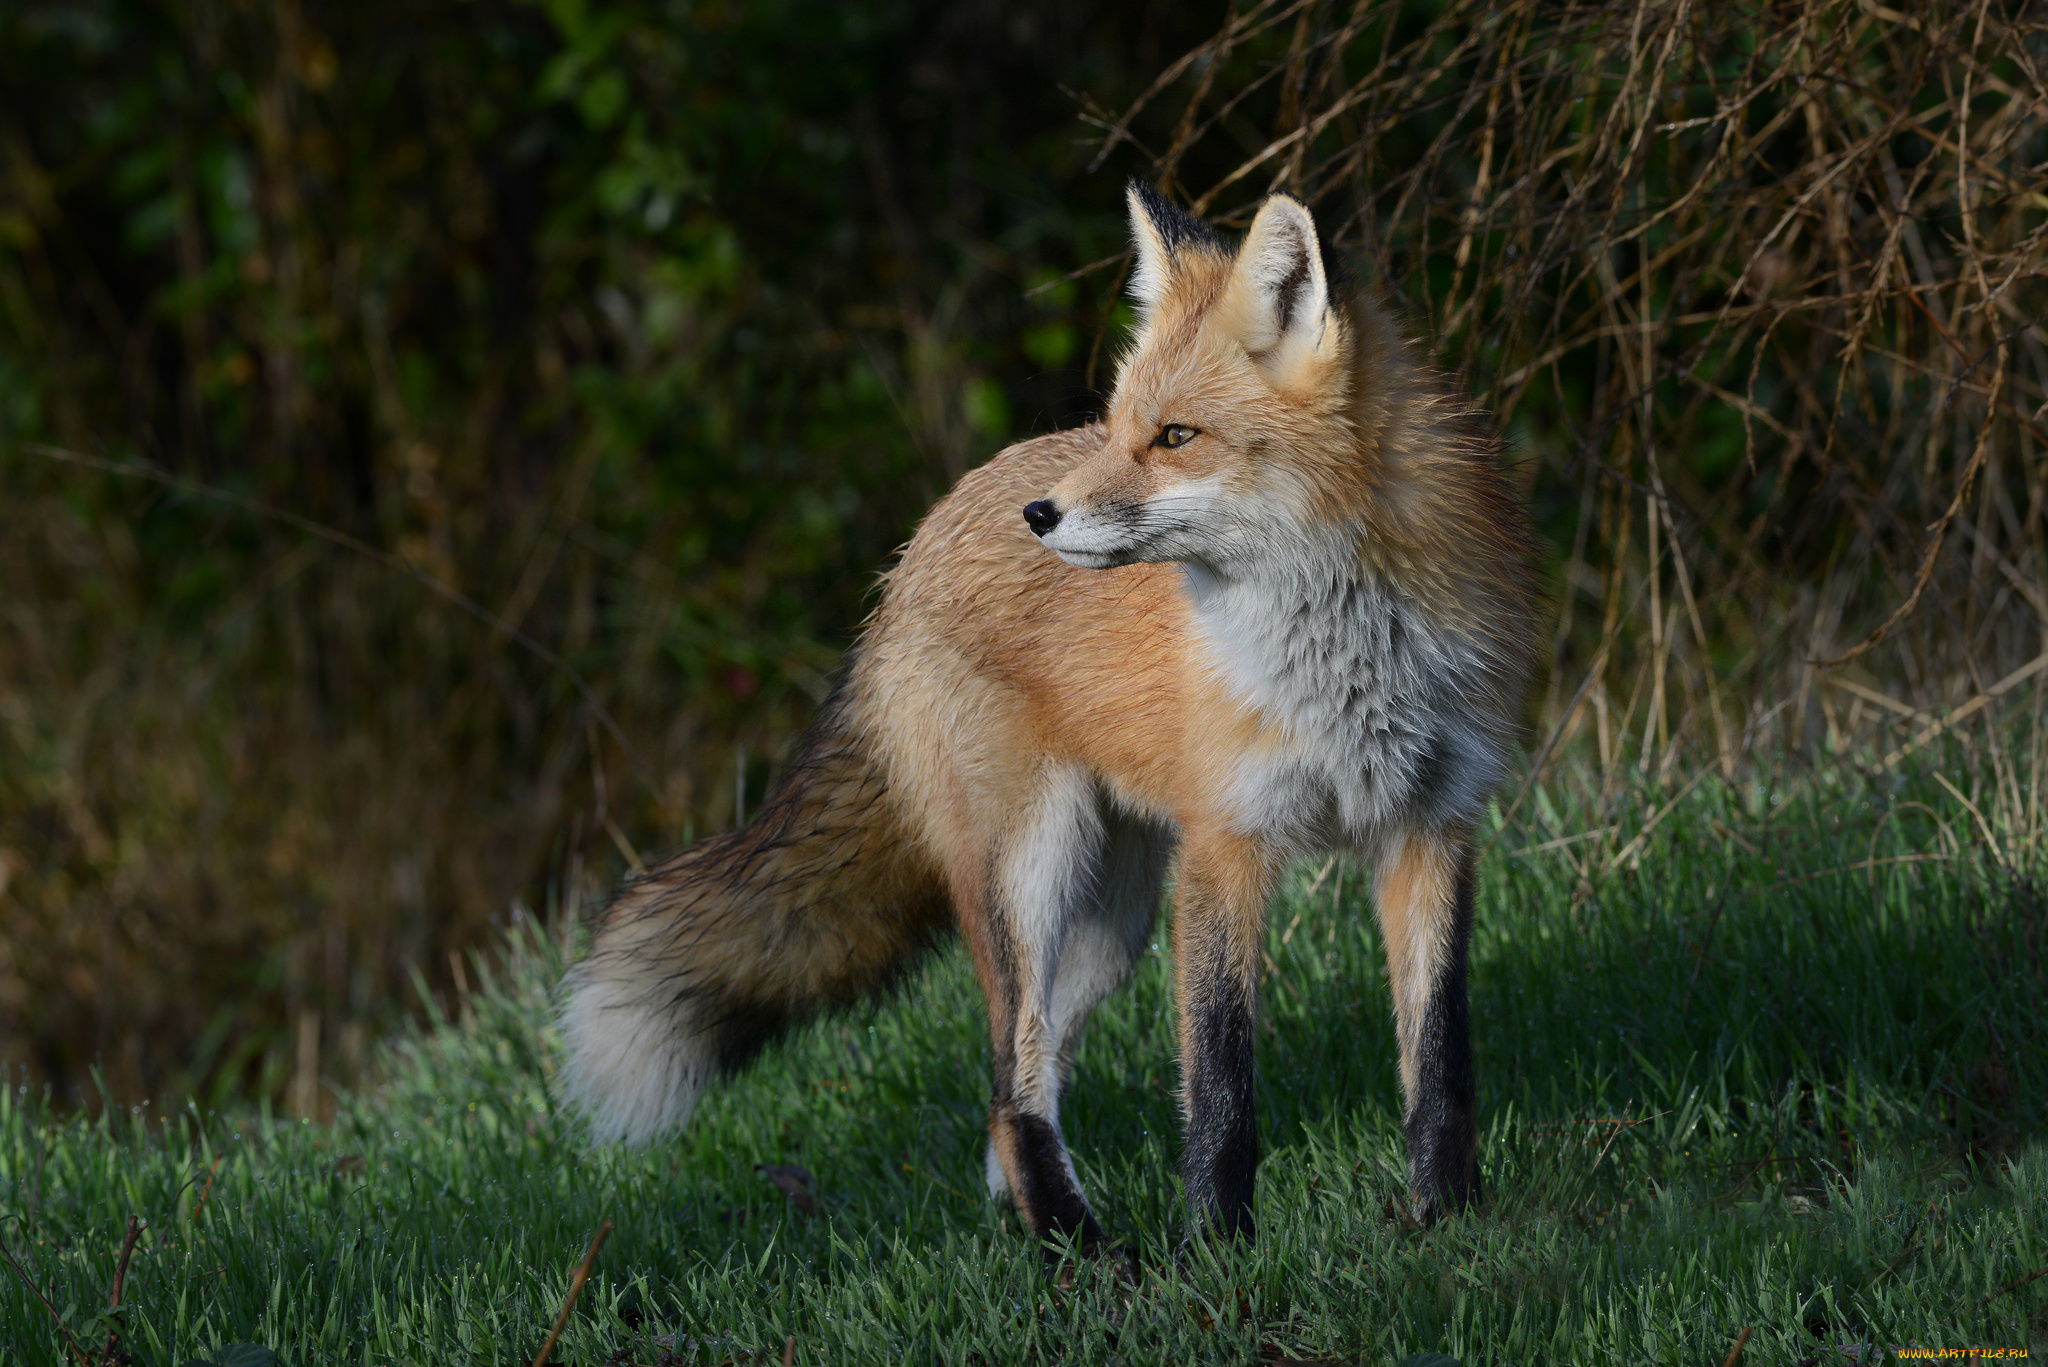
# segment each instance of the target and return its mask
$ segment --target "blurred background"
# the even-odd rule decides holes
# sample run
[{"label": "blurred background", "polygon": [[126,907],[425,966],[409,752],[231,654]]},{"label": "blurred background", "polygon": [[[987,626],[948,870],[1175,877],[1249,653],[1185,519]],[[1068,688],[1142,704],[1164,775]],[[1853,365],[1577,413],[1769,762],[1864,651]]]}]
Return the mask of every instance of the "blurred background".
[{"label": "blurred background", "polygon": [[1881,766],[1937,735],[1978,736],[2011,829],[2037,830],[2048,475],[2048,16],[2025,4],[1795,0],[1749,5],[1330,0],[1260,2],[504,0],[13,0],[0,11],[0,1064],[85,1104],[179,1093],[320,1112],[381,1027],[467,985],[470,952],[513,916],[566,925],[648,856],[732,825],[763,794],[858,627],[878,570],[952,480],[1011,440],[1083,421],[1097,407],[1125,325],[1122,184],[1137,175],[1236,228],[1273,189],[1303,195],[1354,267],[1498,424],[1549,554],[1550,641],[1529,713],[1532,761],[1620,788],[1788,764]]}]

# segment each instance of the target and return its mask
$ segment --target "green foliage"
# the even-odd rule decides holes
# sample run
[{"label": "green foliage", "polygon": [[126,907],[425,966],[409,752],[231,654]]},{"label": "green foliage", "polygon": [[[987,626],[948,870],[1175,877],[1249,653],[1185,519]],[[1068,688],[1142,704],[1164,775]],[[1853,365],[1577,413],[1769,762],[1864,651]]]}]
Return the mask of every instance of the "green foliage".
[{"label": "green foliage", "polygon": [[211,1358],[190,1360],[184,1367],[277,1367],[279,1360],[274,1352],[260,1345],[248,1344],[231,1344],[215,1351]]},{"label": "green foliage", "polygon": [[[471,959],[471,994],[383,1055],[381,1086],[346,1098],[334,1125],[113,1108],[95,1120],[62,1117],[24,1091],[0,1100],[0,1181],[10,1247],[62,1301],[103,1301],[123,1212],[150,1220],[128,1279],[129,1344],[149,1362],[176,1363],[225,1341],[263,1343],[287,1362],[496,1363],[529,1357],[554,1318],[578,1258],[601,1220],[616,1223],[555,1360],[713,1363],[798,1341],[798,1362],[1425,1362],[1716,1363],[1748,1326],[1747,1362],[1827,1361],[1848,1344],[2048,1348],[2048,1289],[2011,1284],[2048,1262],[2043,906],[2037,883],[1940,834],[1971,829],[1972,813],[1922,768],[1900,776],[1798,775],[1606,800],[1572,780],[1535,795],[1529,828],[1507,830],[1483,871],[1473,995],[1488,1205],[1425,1234],[1402,1223],[1403,1158],[1390,1012],[1360,869],[1301,870],[1273,915],[1258,1057],[1264,1144],[1257,1248],[1183,1245],[1169,971],[1156,951],[1090,1025],[1064,1117],[1084,1183],[1145,1270],[1135,1288],[1092,1266],[1061,1287],[980,1185],[988,1065],[981,1006],[964,956],[948,949],[894,1002],[818,1024],[709,1097],[684,1137],[643,1153],[586,1150],[550,1100],[550,998],[563,950],[531,920],[514,927],[495,960]],[[57,1346],[46,1313],[13,1281],[0,1284],[0,1363],[47,1361]],[[817,1215],[807,1219],[758,1171],[760,1163],[794,1163],[817,1175]]]},{"label": "green foliage", "polygon": [[[1070,287],[1025,300],[1024,283],[1058,278],[1122,243],[1118,176],[1084,177],[1070,86],[1121,99],[1197,29],[1169,16],[1096,15],[1092,6],[650,0],[155,6],[131,0],[29,0],[0,7],[0,894],[0,1053],[79,1098],[95,1056],[128,1100],[163,1089],[276,1090],[289,1073],[299,1017],[319,1011],[331,1065],[341,1030],[387,1020],[415,967],[446,983],[448,954],[576,870],[624,871],[621,843],[666,847],[731,821],[744,752],[753,785],[807,718],[891,550],[953,477],[1023,431],[1069,423],[1091,403],[1085,372],[1101,302]],[[23,442],[51,442],[224,489],[238,504],[54,460]],[[387,563],[324,542],[250,504],[337,530]],[[480,623],[424,585],[467,596],[500,623]]]}]

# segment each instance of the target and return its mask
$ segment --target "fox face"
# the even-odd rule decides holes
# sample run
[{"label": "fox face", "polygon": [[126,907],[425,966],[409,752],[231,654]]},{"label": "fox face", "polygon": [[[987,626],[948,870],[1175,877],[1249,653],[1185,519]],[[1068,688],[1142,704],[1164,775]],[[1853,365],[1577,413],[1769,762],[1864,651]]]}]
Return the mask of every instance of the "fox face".
[{"label": "fox face", "polygon": [[1344,501],[1330,475],[1358,475],[1361,461],[1351,419],[1353,326],[1333,296],[1313,220],[1303,204],[1277,195],[1263,205],[1238,252],[1148,187],[1134,184],[1127,195],[1137,255],[1130,288],[1140,307],[1140,326],[1122,363],[1103,424],[1104,447],[1024,510],[1027,522],[1047,547],[1075,566],[1098,569],[1138,562],[1180,561],[1226,572],[1233,563],[1309,533]]}]

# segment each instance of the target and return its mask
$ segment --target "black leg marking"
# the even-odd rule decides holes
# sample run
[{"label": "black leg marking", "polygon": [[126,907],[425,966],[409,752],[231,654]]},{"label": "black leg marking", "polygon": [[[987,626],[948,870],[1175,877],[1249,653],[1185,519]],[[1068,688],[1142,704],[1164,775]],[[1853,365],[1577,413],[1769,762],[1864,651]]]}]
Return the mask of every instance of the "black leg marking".
[{"label": "black leg marking", "polygon": [[1475,876],[1472,855],[1468,848],[1458,875],[1449,944],[1423,1015],[1418,1043],[1418,1086],[1403,1127],[1409,1144],[1411,1184],[1418,1219],[1426,1224],[1477,1201],[1480,1195],[1475,1096],[1467,991],[1468,954],[1473,915]]},{"label": "black leg marking", "polygon": [[1010,1122],[1015,1147],[1017,1176],[1024,1189],[1014,1193],[1019,1208],[1041,1238],[1061,1236],[1074,1240],[1084,1252],[1091,1251],[1103,1240],[1103,1233],[1072,1177],[1064,1142],[1053,1124],[1035,1114],[1013,1113]]},{"label": "black leg marking", "polygon": [[1211,991],[1205,995],[1194,1022],[1194,1061],[1186,1080],[1189,1120],[1183,1168],[1187,1196],[1196,1223],[1222,1234],[1249,1239],[1255,1238],[1254,1182],[1259,1153],[1254,1098],[1254,1056],[1253,1005],[1237,979],[1219,963],[1210,977]]},{"label": "black leg marking", "polygon": [[997,1044],[994,1061],[994,1087],[990,1111],[989,1134],[1008,1181],[1010,1198],[1029,1230],[1042,1238],[1065,1235],[1090,1250],[1104,1237],[1071,1173],[1064,1142],[1054,1122],[1018,1108],[1015,1095],[1016,1059],[1013,1043],[1006,1038]]}]

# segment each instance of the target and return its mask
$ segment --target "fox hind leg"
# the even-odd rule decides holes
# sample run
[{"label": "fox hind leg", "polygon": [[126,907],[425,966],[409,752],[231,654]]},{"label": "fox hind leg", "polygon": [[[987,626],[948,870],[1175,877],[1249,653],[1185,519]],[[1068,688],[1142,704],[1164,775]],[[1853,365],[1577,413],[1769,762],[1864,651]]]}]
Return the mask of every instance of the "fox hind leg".
[{"label": "fox hind leg", "polygon": [[1058,1039],[1058,1076],[1062,1089],[1070,1079],[1082,1034],[1091,1012],[1128,974],[1147,944],[1156,920],[1165,873],[1173,849],[1170,833],[1154,823],[1113,813],[1106,818],[1103,848],[1092,896],[1071,923],[1060,952],[1051,1008]]},{"label": "fox hind leg", "polygon": [[[1170,833],[1156,824],[1110,811],[1104,815],[1089,874],[1075,880],[1058,939],[1039,939],[1019,956],[1034,960],[1029,976],[1039,983],[1052,982],[1050,1001],[1046,1007],[1054,1049],[1050,1077],[1045,1076],[1043,1048],[1019,1050],[1019,1061],[1034,1070],[1032,1091],[1047,1103],[1047,1111],[1056,1118],[1058,1102],[1071,1078],[1080,1041],[1091,1012],[1128,974],[1145,947],[1156,920],[1165,871],[1173,850]],[[993,1135],[985,1157],[986,1178],[992,1196],[1011,1195],[1010,1181]]]},{"label": "fox hind leg", "polygon": [[1480,1186],[1467,988],[1467,964],[1474,900],[1474,858],[1468,834],[1412,830],[1395,837],[1378,862],[1375,895],[1389,962],[1404,1096],[1404,1130],[1409,1144],[1411,1189],[1417,1218],[1426,1224],[1479,1198]]},{"label": "fox hind leg", "polygon": [[992,1194],[1008,1194],[1026,1224],[1041,1237],[1068,1236],[1088,1248],[1103,1236],[1080,1188],[1059,1124],[1058,1107],[1063,1081],[1062,1020],[1089,991],[1077,978],[1063,1001],[1059,988],[1065,951],[1094,945],[1097,937],[1090,912],[1102,874],[1108,838],[1095,785],[1084,770],[1065,766],[1042,775],[1023,819],[994,860],[985,915],[976,918],[983,943],[975,946],[977,958],[990,966],[983,979],[990,1003],[994,1070],[987,1171]]}]

